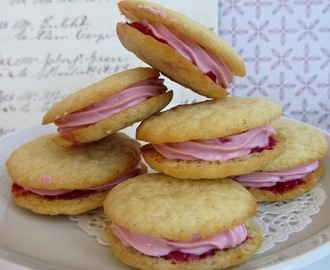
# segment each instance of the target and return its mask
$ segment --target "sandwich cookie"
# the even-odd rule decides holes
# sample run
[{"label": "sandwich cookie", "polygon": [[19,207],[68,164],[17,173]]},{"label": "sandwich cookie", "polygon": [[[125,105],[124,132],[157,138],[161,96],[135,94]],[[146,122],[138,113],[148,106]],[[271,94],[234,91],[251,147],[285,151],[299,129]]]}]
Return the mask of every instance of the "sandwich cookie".
[{"label": "sandwich cookie", "polygon": [[44,116],[41,124],[48,124],[54,122],[57,127],[59,135],[52,138],[55,142],[63,146],[78,145],[98,140],[115,132],[145,119],[164,108],[171,100],[173,95],[172,91],[167,91],[167,87],[163,83],[164,80],[159,78],[159,72],[151,68],[135,68],[117,73],[76,92],[68,96],[54,105]]},{"label": "sandwich cookie", "polygon": [[55,144],[52,140],[56,134],[48,134],[35,139],[16,149],[7,160],[6,164],[8,172],[13,182],[11,193],[13,200],[20,206],[40,214],[56,215],[61,214],[79,214],[103,206],[103,202],[108,192],[113,186],[139,174],[146,172],[146,166],[141,164],[140,145],[137,141],[122,133],[118,132],[108,136],[102,140],[81,146],[63,147]]},{"label": "sandwich cookie", "polygon": [[182,14],[153,3],[137,0],[123,0],[118,3],[119,10],[130,22],[117,23],[117,34],[123,46],[128,50],[132,52],[144,62],[157,69],[172,80],[192,90],[198,94],[211,98],[222,98],[228,95],[226,89],[233,81],[233,75],[243,77],[246,73],[245,65],[242,59],[233,48],[214,32],[207,27],[193,20]]},{"label": "sandwich cookie", "polygon": [[265,201],[270,202],[291,199],[301,195],[312,189],[319,180],[323,172],[323,166],[319,160],[326,156],[328,151],[328,146],[324,134],[318,130],[310,126],[295,122],[290,122],[281,120],[272,124],[275,128],[285,135],[286,139],[286,146],[284,152],[276,159],[259,171],[243,175],[231,177],[247,188],[256,198],[258,202]]},{"label": "sandwich cookie", "polygon": [[163,174],[144,174],[128,180],[111,190],[104,202],[104,211],[110,220],[106,227],[106,232],[112,251],[122,262],[133,267],[150,270],[163,269],[173,270],[177,269],[198,270],[222,269],[242,263],[251,257],[257,251],[263,240],[263,234],[252,218],[256,214],[257,204],[255,198],[242,186],[233,180],[229,179],[218,180],[214,179],[193,180],[189,179],[180,180]]},{"label": "sandwich cookie", "polygon": [[280,106],[267,99],[253,98],[228,97],[224,99],[209,100],[197,103],[180,105],[157,114],[142,122],[138,127],[136,133],[136,138],[150,143],[143,145],[141,151],[144,158],[151,168],[174,177],[195,179],[202,178],[220,178],[233,175],[252,172],[264,167],[284,151],[285,137],[270,126],[272,121],[280,117],[282,110]]}]

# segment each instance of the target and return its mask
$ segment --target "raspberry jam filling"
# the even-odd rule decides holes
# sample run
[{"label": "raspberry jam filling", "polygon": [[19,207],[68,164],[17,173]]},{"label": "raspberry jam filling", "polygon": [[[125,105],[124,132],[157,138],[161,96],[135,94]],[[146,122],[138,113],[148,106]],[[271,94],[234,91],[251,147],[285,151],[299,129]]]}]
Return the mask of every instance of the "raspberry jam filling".
[{"label": "raspberry jam filling", "polygon": [[200,255],[191,254],[185,253],[178,251],[173,251],[166,255],[161,257],[161,258],[174,261],[181,262],[189,262],[198,260],[202,260],[210,256],[214,256],[216,252],[221,251],[218,249],[213,249]]},{"label": "raspberry jam filling", "polygon": [[298,186],[304,183],[304,180],[302,179],[297,179],[293,180],[285,182],[277,182],[275,186],[269,187],[260,187],[260,189],[265,190],[267,190],[272,192],[275,194],[282,194],[286,192],[290,191],[294,189]]},{"label": "raspberry jam filling", "polygon": [[[54,196],[44,196],[38,195],[50,201],[55,200],[71,200],[81,198],[85,198],[97,192],[98,191],[92,190],[74,190],[72,191],[67,193]],[[25,189],[21,186],[15,183],[12,186],[12,192],[16,198],[21,197],[27,196],[34,193],[30,191]]]},{"label": "raspberry jam filling", "polygon": [[69,133],[66,134],[61,134],[60,137],[65,140],[70,142],[74,145],[80,145],[83,143],[77,139],[76,138],[73,134]]},{"label": "raspberry jam filling", "polygon": [[[168,254],[164,256],[161,256],[161,258],[168,260],[170,260],[180,262],[189,262],[201,260],[205,259],[208,257],[213,256],[218,252],[224,250],[228,250],[228,248],[226,248],[221,250],[219,249],[212,249],[204,253],[199,255],[195,254],[184,253],[180,251],[173,251]],[[245,240],[240,244],[242,244],[249,239],[248,235]]]},{"label": "raspberry jam filling", "polygon": [[255,153],[260,153],[264,151],[265,150],[272,150],[276,144],[276,140],[272,137],[269,137],[268,145],[267,145],[263,147],[256,147],[251,150],[250,154]]},{"label": "raspberry jam filling", "polygon": [[152,31],[145,25],[139,22],[131,22],[133,23],[129,23],[127,24],[134,28],[138,30],[142,33],[146,35],[147,35],[151,36],[160,42],[167,44],[166,40],[161,39],[156,37],[157,36],[154,36]]}]

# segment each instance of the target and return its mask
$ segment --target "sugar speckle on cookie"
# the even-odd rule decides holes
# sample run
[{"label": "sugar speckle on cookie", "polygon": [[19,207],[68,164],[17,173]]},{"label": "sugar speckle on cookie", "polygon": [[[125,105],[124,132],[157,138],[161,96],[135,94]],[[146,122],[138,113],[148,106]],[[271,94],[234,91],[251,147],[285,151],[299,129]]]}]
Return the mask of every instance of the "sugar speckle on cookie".
[{"label": "sugar speckle on cookie", "polygon": [[42,174],[40,177],[42,184],[45,184],[46,185],[51,183],[52,182],[52,178],[51,175],[47,174]]}]

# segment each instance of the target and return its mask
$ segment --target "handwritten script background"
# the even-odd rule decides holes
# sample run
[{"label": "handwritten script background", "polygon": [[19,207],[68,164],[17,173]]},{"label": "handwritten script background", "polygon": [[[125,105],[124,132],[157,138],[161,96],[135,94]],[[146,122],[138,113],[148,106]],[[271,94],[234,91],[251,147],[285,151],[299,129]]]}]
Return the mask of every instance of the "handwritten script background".
[{"label": "handwritten script background", "polygon": [[[22,128],[41,123],[42,116],[52,104],[67,95],[107,76],[125,69],[143,65],[133,54],[127,52],[120,44],[116,36],[115,27],[117,21],[124,21],[119,13],[116,0],[5,0],[0,2],[0,136]],[[236,80],[229,90],[232,95],[262,97],[271,99],[283,107],[284,115],[312,124],[330,132],[330,0],[294,0],[290,1],[246,0],[199,1],[195,0],[182,0],[180,1],[166,1],[166,6],[182,12],[214,29],[236,49],[244,58],[247,68],[247,76]],[[169,81],[170,88],[176,90],[173,103],[192,102],[203,98]],[[153,1],[161,3],[165,1]]]},{"label": "handwritten script background", "polygon": [[[69,94],[114,73],[130,68],[145,65],[132,54],[125,50],[121,45],[116,35],[115,29],[117,21],[124,21],[124,17],[120,15],[117,5],[118,0],[6,0],[0,4],[0,128],[0,136],[18,129],[40,124],[42,117],[52,104]],[[216,0],[209,1],[207,6],[200,6],[198,0],[171,1],[165,1],[168,6],[174,6],[177,11],[183,12],[217,31],[218,20],[217,13],[209,10],[217,10],[218,4]],[[176,87],[176,101],[189,99],[185,96],[188,91],[169,81],[169,87]],[[189,93],[189,97],[194,96]]]}]

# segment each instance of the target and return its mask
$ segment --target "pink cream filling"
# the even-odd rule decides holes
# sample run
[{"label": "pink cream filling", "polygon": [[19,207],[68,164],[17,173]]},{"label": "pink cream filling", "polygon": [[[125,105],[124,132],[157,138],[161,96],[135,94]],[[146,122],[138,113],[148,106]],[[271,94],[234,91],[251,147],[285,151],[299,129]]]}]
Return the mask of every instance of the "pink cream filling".
[{"label": "pink cream filling", "polygon": [[267,187],[271,187],[275,186],[277,182],[286,182],[299,179],[303,179],[307,175],[317,169],[319,165],[319,161],[315,161],[304,165],[288,169],[269,172],[256,172],[238,176],[232,176],[231,178],[237,181],[246,187],[252,187],[256,188]]},{"label": "pink cream filling", "polygon": [[55,123],[58,127],[58,133],[64,133],[93,124],[97,122],[144,101],[152,97],[162,94],[167,91],[167,87],[163,83],[164,79],[150,79],[139,82],[116,94],[105,99],[92,104],[76,112],[67,115],[55,121]]},{"label": "pink cream filling", "polygon": [[206,74],[213,73],[215,77],[215,82],[224,88],[227,88],[233,81],[233,76],[230,70],[226,64],[220,59],[212,53],[204,49],[191,39],[184,35],[174,30],[170,30],[162,24],[158,22],[149,23],[146,21],[140,22],[151,31],[154,37],[155,37],[159,40],[163,40],[170,46],[188,60],[198,67],[202,72]]},{"label": "pink cream filling", "polygon": [[230,136],[212,139],[200,140],[194,140],[176,143],[154,144],[153,146],[157,152],[158,152],[167,159],[192,160],[219,161],[224,161],[238,157],[244,156],[249,154],[254,147],[264,147],[268,145],[269,137],[277,133],[270,125],[260,127],[255,128],[242,133]]},{"label": "pink cream filling", "polygon": [[[141,165],[139,162],[138,165],[131,169],[123,175],[119,177],[114,180],[104,184],[86,189],[83,189],[83,191],[91,191],[91,190],[99,192],[107,190],[109,190],[115,186],[116,185],[122,182],[139,174],[141,170]],[[44,196],[56,196],[68,193],[74,191],[72,190],[63,189],[59,190],[38,189],[22,186],[24,189],[32,192],[39,195]],[[41,176],[42,182],[45,177],[47,177],[48,179],[52,179],[50,175],[45,174]]]},{"label": "pink cream filling", "polygon": [[149,256],[164,256],[173,251],[178,251],[189,254],[200,255],[214,249],[219,249],[219,250],[236,247],[244,241],[247,237],[247,230],[244,224],[229,230],[225,231],[220,234],[210,238],[203,239],[196,235],[190,241],[175,241],[134,233],[112,222],[111,227],[113,232],[120,240],[125,247],[132,247],[142,253]]}]

